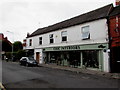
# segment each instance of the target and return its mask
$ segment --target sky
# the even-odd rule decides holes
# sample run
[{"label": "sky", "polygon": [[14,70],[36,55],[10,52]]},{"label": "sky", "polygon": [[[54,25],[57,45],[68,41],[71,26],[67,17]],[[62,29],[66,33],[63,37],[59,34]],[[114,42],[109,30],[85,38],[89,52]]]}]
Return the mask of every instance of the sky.
[{"label": "sky", "polygon": [[115,0],[1,0],[0,3],[0,33],[3,33],[5,37],[8,37],[8,41],[9,40],[12,42],[19,41],[23,42],[23,39],[25,39],[27,35],[27,33],[32,33],[39,28],[42,28],[68,19],[82,14],[96,9],[112,3],[115,4]]}]

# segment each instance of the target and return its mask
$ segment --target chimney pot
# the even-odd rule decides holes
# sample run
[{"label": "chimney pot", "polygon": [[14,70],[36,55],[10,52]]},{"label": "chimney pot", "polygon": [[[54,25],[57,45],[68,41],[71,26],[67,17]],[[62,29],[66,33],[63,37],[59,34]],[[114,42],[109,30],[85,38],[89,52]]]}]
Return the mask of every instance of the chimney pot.
[{"label": "chimney pot", "polygon": [[116,6],[119,6],[120,4],[120,0],[116,0]]}]

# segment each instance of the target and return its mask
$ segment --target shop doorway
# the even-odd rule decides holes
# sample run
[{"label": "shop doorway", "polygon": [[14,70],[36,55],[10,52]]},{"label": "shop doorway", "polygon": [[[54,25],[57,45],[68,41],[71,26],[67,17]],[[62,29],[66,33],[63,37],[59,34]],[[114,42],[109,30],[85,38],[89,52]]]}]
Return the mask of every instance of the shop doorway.
[{"label": "shop doorway", "polygon": [[40,56],[40,52],[36,52],[36,60],[39,64]]}]

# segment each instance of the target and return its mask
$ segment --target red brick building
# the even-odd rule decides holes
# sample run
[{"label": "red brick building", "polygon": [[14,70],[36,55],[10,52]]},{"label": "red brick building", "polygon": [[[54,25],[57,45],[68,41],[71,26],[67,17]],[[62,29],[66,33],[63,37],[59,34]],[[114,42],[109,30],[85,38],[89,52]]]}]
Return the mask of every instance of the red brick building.
[{"label": "red brick building", "polygon": [[116,2],[117,6],[113,8],[112,12],[110,14],[109,19],[109,23],[110,37],[110,49],[111,53],[110,54],[111,58],[110,56],[111,60],[111,72],[120,72],[120,1],[118,0],[118,2]]},{"label": "red brick building", "polygon": [[5,52],[11,52],[12,50],[12,43],[6,38],[8,37],[4,37],[4,36],[1,32],[0,35],[0,44],[1,42],[0,49],[2,45],[2,51],[1,49],[2,53],[1,51],[2,55],[2,60],[4,57]]}]

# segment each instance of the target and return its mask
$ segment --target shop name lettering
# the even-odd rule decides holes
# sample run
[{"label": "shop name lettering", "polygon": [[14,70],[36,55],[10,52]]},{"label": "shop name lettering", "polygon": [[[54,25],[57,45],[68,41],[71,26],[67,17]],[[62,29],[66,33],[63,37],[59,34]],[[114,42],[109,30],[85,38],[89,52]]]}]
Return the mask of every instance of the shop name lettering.
[{"label": "shop name lettering", "polygon": [[75,50],[80,49],[80,46],[67,46],[63,47],[54,47],[53,50]]}]

